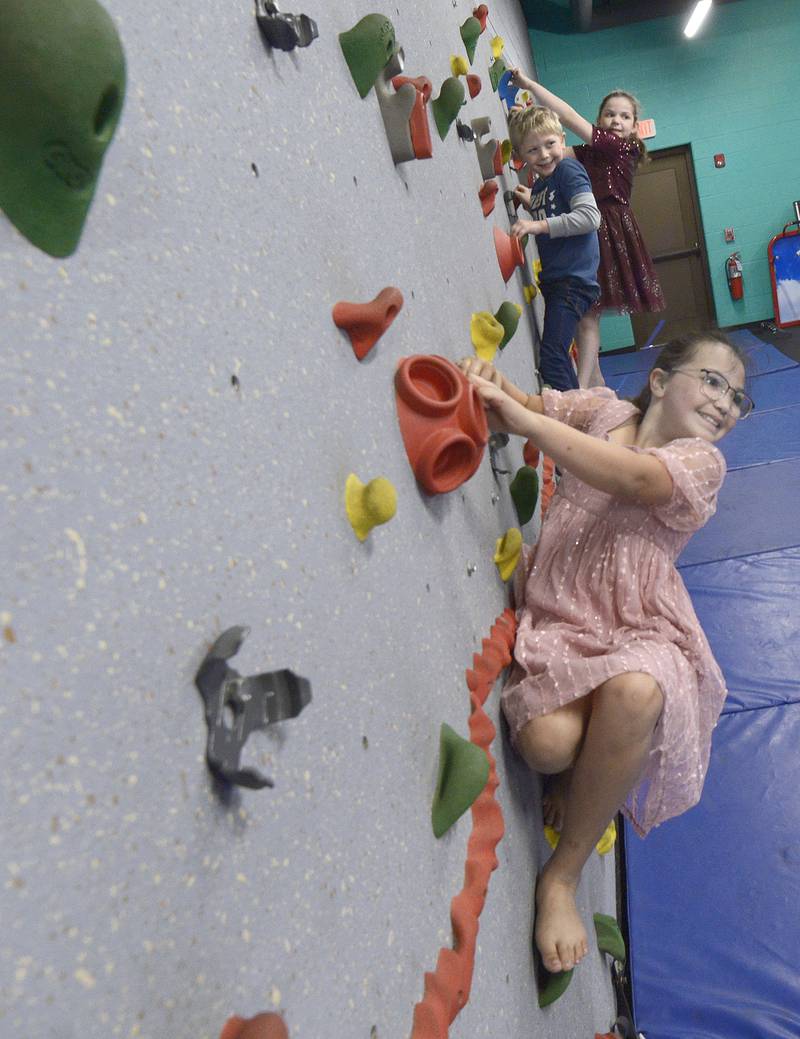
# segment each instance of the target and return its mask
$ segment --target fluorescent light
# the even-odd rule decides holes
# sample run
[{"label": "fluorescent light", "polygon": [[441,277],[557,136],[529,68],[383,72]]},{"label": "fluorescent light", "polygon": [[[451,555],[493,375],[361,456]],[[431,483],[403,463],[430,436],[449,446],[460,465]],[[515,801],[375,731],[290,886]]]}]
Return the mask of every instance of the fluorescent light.
[{"label": "fluorescent light", "polygon": [[712,0],[698,0],[684,29],[684,35],[689,38],[693,37],[697,32],[708,13],[712,5]]}]

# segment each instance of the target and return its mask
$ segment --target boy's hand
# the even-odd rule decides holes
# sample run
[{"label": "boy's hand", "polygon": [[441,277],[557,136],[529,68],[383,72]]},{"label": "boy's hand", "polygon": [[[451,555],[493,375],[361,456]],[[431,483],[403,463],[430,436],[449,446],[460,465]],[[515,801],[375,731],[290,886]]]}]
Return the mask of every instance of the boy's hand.
[{"label": "boy's hand", "polygon": [[527,207],[530,206],[532,193],[530,188],[519,184],[513,191],[513,194],[515,202]]},{"label": "boy's hand", "polygon": [[531,220],[518,220],[511,226],[510,233],[513,237],[521,238],[529,234],[535,235],[548,233],[548,226],[546,220],[529,221]]},{"label": "boy's hand", "polygon": [[528,90],[533,93],[536,83],[524,74],[519,67],[514,67],[509,69],[511,75],[510,82],[519,88]]},{"label": "boy's hand", "polygon": [[467,377],[475,386],[486,408],[489,428],[493,431],[519,435],[529,438],[535,433],[536,416],[521,404],[515,401],[494,383],[469,372]]}]

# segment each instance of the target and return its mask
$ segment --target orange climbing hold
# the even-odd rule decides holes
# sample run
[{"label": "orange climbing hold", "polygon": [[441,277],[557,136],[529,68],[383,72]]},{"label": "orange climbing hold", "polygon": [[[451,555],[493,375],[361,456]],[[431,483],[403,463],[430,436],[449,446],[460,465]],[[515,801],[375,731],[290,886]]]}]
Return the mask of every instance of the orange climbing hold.
[{"label": "orange climbing hold", "polygon": [[471,706],[469,725],[471,741],[485,750],[490,764],[489,778],[485,788],[472,805],[473,827],[467,846],[463,889],[451,900],[452,949],[440,948],[435,971],[424,975],[424,998],[415,1006],[411,1039],[447,1039],[450,1025],[468,1000],[471,987],[480,914],[485,902],[491,874],[498,864],[495,849],[504,832],[503,815],[494,793],[499,785],[495,760],[488,749],[497,731],[482,707],[502,670],[510,663],[516,630],[514,611],[507,609],[496,620],[491,629],[489,639],[483,639],[482,652],[473,656],[473,669],[465,671]]},{"label": "orange climbing hold", "polygon": [[427,104],[430,99],[432,91],[432,82],[424,76],[419,76],[414,78],[398,75],[392,78],[392,85],[396,91],[404,84],[409,83],[415,87],[417,94],[414,107],[409,120],[409,128],[413,151],[417,159],[425,159],[433,157],[432,142],[427,110]]},{"label": "orange climbing hold", "polygon": [[365,357],[391,324],[403,305],[403,296],[396,287],[386,287],[371,301],[367,303],[338,302],[334,307],[332,314],[334,323],[348,334],[356,357],[361,361]]},{"label": "orange climbing hold", "polygon": [[259,1013],[251,1019],[244,1019],[238,1016],[232,1016],[225,1024],[220,1035],[220,1039],[289,1039],[289,1032],[281,1016],[275,1013]]},{"label": "orange climbing hold", "polygon": [[466,80],[469,94],[471,99],[473,99],[480,93],[482,86],[482,82],[479,76],[474,73],[467,73]]},{"label": "orange climbing hold", "polygon": [[495,226],[493,230],[495,248],[498,261],[504,282],[508,282],[517,266],[523,267],[525,262],[524,253],[520,239],[509,235]]},{"label": "orange climbing hold", "polygon": [[475,388],[452,362],[435,355],[416,355],[401,360],[395,375],[396,404],[401,433],[408,458],[416,478],[429,494],[437,494],[452,491],[472,476],[479,466],[488,438],[488,427],[485,411]]},{"label": "orange climbing hold", "polygon": [[543,520],[555,490],[555,465],[552,459],[545,455],[543,458],[543,475],[540,500],[541,502],[541,516]]},{"label": "orange climbing hold", "polygon": [[481,202],[483,213],[485,217],[491,214],[495,207],[496,198],[495,197],[499,189],[498,183],[492,179],[483,182],[478,194]]}]

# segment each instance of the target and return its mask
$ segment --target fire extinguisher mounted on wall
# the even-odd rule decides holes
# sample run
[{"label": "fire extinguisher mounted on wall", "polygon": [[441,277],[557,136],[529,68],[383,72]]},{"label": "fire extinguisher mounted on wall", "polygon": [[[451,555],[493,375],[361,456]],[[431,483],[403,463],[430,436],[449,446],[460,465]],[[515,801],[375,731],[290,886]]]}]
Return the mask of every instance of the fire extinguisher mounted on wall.
[{"label": "fire extinguisher mounted on wall", "polygon": [[743,285],[743,270],[740,253],[735,252],[726,259],[725,267],[728,284],[731,297],[734,301],[742,299],[744,294]]}]

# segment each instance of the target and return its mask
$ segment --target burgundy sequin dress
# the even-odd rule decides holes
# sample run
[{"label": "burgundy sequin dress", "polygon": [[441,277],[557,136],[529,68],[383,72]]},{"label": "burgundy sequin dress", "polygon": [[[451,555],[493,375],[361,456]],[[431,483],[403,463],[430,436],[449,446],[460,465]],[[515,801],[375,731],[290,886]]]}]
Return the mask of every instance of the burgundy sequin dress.
[{"label": "burgundy sequin dress", "polygon": [[601,295],[595,307],[599,309],[612,309],[624,313],[656,312],[666,308],[662,290],[630,204],[637,149],[636,142],[593,125],[592,144],[574,146],[575,157],[586,167],[602,219],[599,230],[600,264],[598,271]]},{"label": "burgundy sequin dress", "polygon": [[[535,550],[525,546],[514,576],[514,596],[519,608],[513,667],[502,694],[502,706],[515,746],[525,724],[591,692],[607,680],[622,673],[643,672],[652,676],[662,689],[664,704],[644,772],[622,809],[640,836],[667,819],[683,812],[699,800],[709,760],[711,737],[726,695],[725,683],[674,562],[688,540],[713,514],[726,467],[719,449],[700,438],[681,438],[657,448],[627,448],[659,458],[673,480],[673,497],[663,505],[646,507],[592,488],[565,470],[549,506]],[[545,414],[601,440],[638,413],[634,405],[605,387],[564,392],[545,390],[542,395]]]}]

